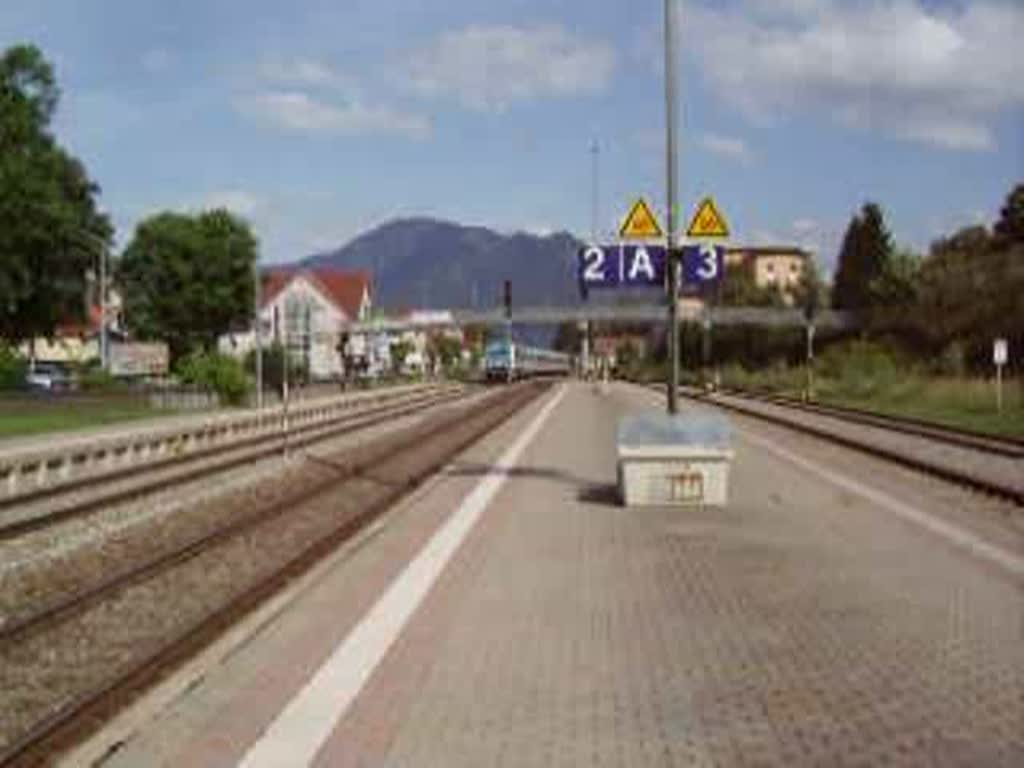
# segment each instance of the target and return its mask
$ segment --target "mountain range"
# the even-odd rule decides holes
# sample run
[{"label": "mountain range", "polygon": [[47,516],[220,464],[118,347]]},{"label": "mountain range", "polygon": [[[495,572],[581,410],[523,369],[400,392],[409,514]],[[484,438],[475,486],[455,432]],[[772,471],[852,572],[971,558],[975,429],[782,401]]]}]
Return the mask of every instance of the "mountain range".
[{"label": "mountain range", "polygon": [[576,254],[582,243],[566,231],[542,236],[525,233],[502,234],[486,228],[427,218],[403,218],[387,222],[361,235],[335,250],[311,255],[301,262],[307,266],[322,266],[350,270],[369,270],[373,276],[376,306],[387,311],[415,308],[489,308],[501,305],[504,280],[511,280],[513,305],[575,305],[580,301],[575,271]]}]

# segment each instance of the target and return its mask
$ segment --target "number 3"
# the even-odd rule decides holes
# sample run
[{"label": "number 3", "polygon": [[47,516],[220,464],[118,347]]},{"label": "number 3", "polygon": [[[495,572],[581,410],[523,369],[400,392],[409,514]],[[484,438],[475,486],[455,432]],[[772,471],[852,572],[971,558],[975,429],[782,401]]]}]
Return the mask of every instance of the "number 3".
[{"label": "number 3", "polygon": [[699,251],[701,260],[697,270],[698,277],[702,280],[713,280],[718,276],[719,264],[716,249],[713,245],[702,244]]}]

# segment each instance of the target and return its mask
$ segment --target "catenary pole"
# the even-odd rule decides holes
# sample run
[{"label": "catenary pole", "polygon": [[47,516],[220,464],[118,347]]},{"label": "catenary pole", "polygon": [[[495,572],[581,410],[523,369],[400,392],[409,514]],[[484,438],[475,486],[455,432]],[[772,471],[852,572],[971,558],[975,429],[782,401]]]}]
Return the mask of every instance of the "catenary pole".
[{"label": "catenary pole", "polygon": [[680,356],[679,352],[679,311],[678,300],[680,288],[679,262],[675,234],[676,226],[677,168],[676,119],[677,80],[676,41],[679,7],[679,0],[665,0],[665,94],[666,116],[666,174],[668,269],[668,320],[670,367],[667,398],[668,414],[678,413],[678,396]]}]

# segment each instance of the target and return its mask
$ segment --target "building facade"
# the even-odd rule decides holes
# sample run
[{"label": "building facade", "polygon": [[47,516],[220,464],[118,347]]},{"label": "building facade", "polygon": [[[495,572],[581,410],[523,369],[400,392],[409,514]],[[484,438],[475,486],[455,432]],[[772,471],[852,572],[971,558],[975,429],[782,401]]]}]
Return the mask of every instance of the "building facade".
[{"label": "building facade", "polygon": [[[262,292],[259,319],[260,340],[264,347],[277,343],[287,347],[292,358],[300,361],[314,381],[339,378],[344,372],[340,347],[347,324],[368,319],[372,308],[372,282],[369,274],[364,272],[349,272],[325,268],[315,269],[282,267],[263,271],[261,278]],[[253,349],[255,338],[252,328],[243,332],[228,334],[219,340],[221,352],[241,357]]]},{"label": "building facade", "polygon": [[795,290],[802,278],[812,256],[810,252],[795,246],[736,246],[727,248],[725,256],[726,268],[745,268],[751,270],[757,287],[777,287],[787,302],[792,302]]}]

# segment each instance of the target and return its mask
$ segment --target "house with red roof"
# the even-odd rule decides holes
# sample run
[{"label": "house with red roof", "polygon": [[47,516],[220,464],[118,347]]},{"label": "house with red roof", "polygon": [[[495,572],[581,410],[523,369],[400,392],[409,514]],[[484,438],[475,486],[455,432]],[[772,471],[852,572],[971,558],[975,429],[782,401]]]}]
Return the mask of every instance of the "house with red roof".
[{"label": "house with red roof", "polygon": [[[343,373],[341,357],[337,348],[349,323],[368,320],[372,305],[372,279],[370,273],[362,271],[345,271],[329,268],[313,268],[282,266],[264,270],[261,277],[260,331],[263,347],[277,342],[285,344],[293,355],[307,364],[311,379],[322,380],[336,378]],[[252,348],[254,339],[251,329],[244,333],[227,335],[220,340],[220,350],[231,354],[244,355]]]}]

